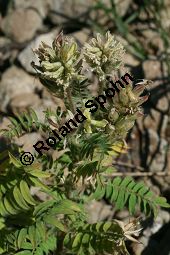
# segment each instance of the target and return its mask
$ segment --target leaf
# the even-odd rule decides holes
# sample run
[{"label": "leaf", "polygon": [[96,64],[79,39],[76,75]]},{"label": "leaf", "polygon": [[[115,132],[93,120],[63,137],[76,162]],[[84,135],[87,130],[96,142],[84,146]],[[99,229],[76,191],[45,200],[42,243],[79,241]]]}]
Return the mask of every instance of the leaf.
[{"label": "leaf", "polygon": [[41,221],[37,221],[36,224],[36,231],[37,235],[36,233],[37,236],[39,233],[40,239],[42,239],[44,242],[46,239],[46,232],[45,223]]},{"label": "leaf", "polygon": [[106,198],[109,198],[111,196],[113,188],[111,181],[109,179],[109,181],[106,187]]},{"label": "leaf", "polygon": [[21,208],[25,210],[29,210],[30,208],[23,198],[23,196],[22,196],[20,191],[18,187],[16,185],[13,190],[13,195],[17,203]]},{"label": "leaf", "polygon": [[170,204],[168,203],[167,202],[166,198],[162,197],[157,197],[154,201],[154,202],[162,207],[169,208],[170,208]]},{"label": "leaf", "polygon": [[34,209],[33,215],[37,217],[41,216],[43,213],[49,209],[51,208],[49,207],[52,207],[55,202],[54,200],[48,200],[50,201],[46,201],[41,203],[37,205]]},{"label": "leaf", "polygon": [[34,177],[30,177],[32,176],[29,177],[33,184],[35,184],[35,186],[43,188],[41,189],[45,191],[47,191],[45,192],[51,193],[50,188],[49,190],[48,186],[43,183],[38,179]]},{"label": "leaf", "polygon": [[14,254],[16,255],[32,255],[32,252],[27,250],[23,251],[21,251]]},{"label": "leaf", "polygon": [[105,231],[106,233],[108,229],[112,226],[112,222],[106,222],[103,226],[104,233]]},{"label": "leaf", "polygon": [[139,191],[143,186],[144,188],[144,183],[142,182],[137,183],[134,187],[133,190],[135,193]]},{"label": "leaf", "polygon": [[12,164],[18,168],[19,168],[23,167],[22,163],[9,152],[10,161]]},{"label": "leaf", "polygon": [[136,195],[135,194],[131,194],[130,196],[129,203],[129,210],[131,214],[134,214],[135,213],[136,199]]},{"label": "leaf", "polygon": [[11,202],[10,204],[8,200],[5,196],[4,198],[4,204],[5,208],[9,214],[14,215],[15,215],[19,212],[16,210],[12,207]]},{"label": "leaf", "polygon": [[28,230],[28,236],[34,249],[35,249],[36,245],[36,234],[35,225],[34,227],[33,225],[29,227]]},{"label": "leaf", "polygon": [[26,238],[27,234],[27,230],[28,229],[24,228],[20,230],[17,240],[17,245],[19,249],[20,249]]},{"label": "leaf", "polygon": [[120,210],[121,209],[123,209],[124,205],[124,201],[125,191],[123,189],[120,189],[119,193],[118,191],[118,197],[116,201],[116,208]]},{"label": "leaf", "polygon": [[30,174],[36,177],[41,178],[47,178],[51,176],[51,174],[46,172],[38,171],[31,171]]},{"label": "leaf", "polygon": [[96,171],[96,169],[98,162],[96,161],[93,162],[93,161],[89,163],[84,162],[86,163],[83,162],[83,164],[77,167],[76,172],[77,170],[77,177],[83,176],[81,177],[85,178],[86,176],[90,176],[93,175]]},{"label": "leaf", "polygon": [[99,184],[98,185],[95,191],[88,199],[88,200],[97,199],[95,200],[100,200],[102,197],[103,199],[103,197],[105,194],[105,188],[101,186],[103,185]]},{"label": "leaf", "polygon": [[75,238],[72,245],[72,248],[77,248],[81,242],[83,235],[82,233],[78,233]]},{"label": "leaf", "polygon": [[129,183],[133,180],[131,177],[125,177],[121,183],[120,186],[121,188],[126,187],[127,187]]},{"label": "leaf", "polygon": [[65,226],[57,219],[55,218],[57,217],[53,217],[50,215],[45,217],[44,218],[44,219],[47,224],[52,224],[50,225],[54,226],[64,232],[67,232],[67,230]]},{"label": "leaf", "polygon": [[26,202],[31,205],[36,205],[36,201],[34,200],[30,194],[30,192],[29,188],[27,184],[24,180],[21,180],[20,185],[20,189],[23,196]]},{"label": "leaf", "polygon": [[64,199],[66,200],[62,200],[56,204],[56,205],[51,211],[52,213],[59,214],[74,214],[76,212],[81,212],[81,210],[78,204],[75,203],[70,200]]},{"label": "leaf", "polygon": [[113,188],[111,198],[111,200],[110,198],[111,202],[116,201],[116,200],[118,196],[119,190],[117,186],[116,186],[114,187]]},{"label": "leaf", "polygon": [[90,235],[86,233],[85,234],[82,239],[82,244],[85,245],[87,244],[88,246],[90,239]]}]

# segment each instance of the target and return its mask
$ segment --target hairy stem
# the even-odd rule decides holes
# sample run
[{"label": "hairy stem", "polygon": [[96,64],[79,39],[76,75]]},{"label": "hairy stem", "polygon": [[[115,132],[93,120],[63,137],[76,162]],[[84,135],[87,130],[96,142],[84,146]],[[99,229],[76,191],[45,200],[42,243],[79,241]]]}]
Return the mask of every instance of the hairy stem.
[{"label": "hairy stem", "polygon": [[104,82],[103,81],[99,81],[99,86],[98,93],[99,95],[103,94],[103,90]]},{"label": "hairy stem", "polygon": [[69,107],[73,114],[74,112],[75,114],[75,107],[72,99],[72,95],[71,92],[70,87],[67,87],[66,92],[67,99],[66,99],[69,105]]}]

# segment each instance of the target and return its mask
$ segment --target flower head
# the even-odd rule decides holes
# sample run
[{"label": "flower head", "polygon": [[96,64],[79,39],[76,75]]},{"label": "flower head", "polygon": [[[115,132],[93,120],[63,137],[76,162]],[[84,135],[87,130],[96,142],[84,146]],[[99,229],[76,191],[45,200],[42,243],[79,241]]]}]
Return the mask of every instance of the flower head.
[{"label": "flower head", "polygon": [[105,36],[102,36],[98,33],[95,39],[94,37],[90,42],[85,44],[83,54],[84,52],[84,58],[86,62],[90,65],[91,69],[99,75],[99,80],[105,80],[107,75],[111,73],[111,71],[116,70],[121,66],[124,53],[125,52],[122,44],[114,39],[114,36],[111,35],[109,31],[108,31]]},{"label": "flower head", "polygon": [[[80,53],[77,49],[77,43],[72,39],[74,38],[64,37],[62,33],[60,33],[54,41],[53,40],[52,46],[46,45],[46,44],[42,42],[38,49],[34,51],[38,56],[40,64],[40,66],[39,67],[34,65],[34,67],[38,72],[41,78],[47,81],[54,82],[59,86],[61,85],[65,88],[64,89],[68,87],[72,79],[80,78],[79,76],[80,66],[78,66],[78,61],[80,54]],[[58,90],[58,87],[56,87],[56,90]]]},{"label": "flower head", "polygon": [[124,87],[126,88],[121,88],[119,93],[116,94],[113,99],[114,106],[118,112],[119,111],[121,114],[122,112],[124,113],[128,111],[128,112],[135,113],[139,111],[140,109],[140,105],[144,103],[148,98],[148,95],[147,95],[140,97],[141,93],[142,94],[146,87],[144,84],[136,84],[135,88],[133,88],[132,84],[129,84]]}]

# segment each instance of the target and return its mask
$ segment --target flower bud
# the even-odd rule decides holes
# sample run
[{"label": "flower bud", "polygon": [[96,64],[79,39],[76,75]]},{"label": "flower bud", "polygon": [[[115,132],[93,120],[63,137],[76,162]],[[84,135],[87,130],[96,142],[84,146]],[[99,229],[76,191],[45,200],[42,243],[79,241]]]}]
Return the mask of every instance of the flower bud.
[{"label": "flower bud", "polygon": [[60,68],[58,67],[61,67],[62,64],[59,62],[49,63],[51,62],[46,61],[42,61],[41,66],[42,66],[44,71],[47,71],[45,70],[50,71],[56,71]]},{"label": "flower bud", "polygon": [[119,114],[118,113],[115,109],[116,108],[112,108],[111,111],[108,116],[109,120],[111,120],[113,124],[114,123],[115,123],[118,118],[119,118]]},{"label": "flower bud", "polygon": [[122,105],[125,106],[129,103],[129,97],[127,91],[127,89],[125,88],[121,88],[120,92],[119,93],[119,100]]}]

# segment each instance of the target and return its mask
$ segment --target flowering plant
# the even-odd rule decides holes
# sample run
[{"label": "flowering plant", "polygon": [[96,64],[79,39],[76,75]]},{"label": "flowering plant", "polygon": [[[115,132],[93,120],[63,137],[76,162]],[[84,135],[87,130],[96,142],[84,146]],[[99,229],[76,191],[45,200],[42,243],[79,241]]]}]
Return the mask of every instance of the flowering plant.
[{"label": "flowering plant", "polygon": [[[126,205],[131,215],[136,216],[136,211],[142,211],[146,216],[151,215],[156,216],[159,206],[170,207],[165,198],[156,195],[142,182],[136,182],[130,177],[121,178],[117,177],[113,179],[109,177],[115,170],[112,164],[113,158],[122,153],[126,153],[128,148],[125,141],[127,133],[133,126],[135,121],[142,113],[141,104],[147,100],[148,96],[141,96],[145,88],[144,83],[133,86],[132,81],[127,82],[124,75],[120,78],[125,82],[116,81],[119,86],[117,90],[113,92],[109,80],[123,63],[122,58],[124,51],[123,46],[115,41],[113,36],[108,31],[105,36],[98,35],[80,51],[75,41],[69,37],[64,37],[62,33],[56,38],[51,46],[42,43],[36,51],[39,59],[39,65],[32,64],[37,71],[42,84],[53,94],[63,99],[65,104],[65,109],[57,108],[56,112],[46,110],[44,123],[40,122],[37,115],[33,110],[16,118],[11,118],[12,125],[9,126],[9,130],[5,130],[3,134],[11,138],[22,135],[25,131],[30,132],[34,130],[49,132],[48,146],[56,149],[54,153],[49,151],[41,157],[36,156],[37,161],[30,166],[22,165],[18,158],[11,153],[7,156],[1,155],[6,158],[0,180],[0,254],[37,255],[50,254],[55,252],[59,254],[77,254],[81,255],[92,254],[100,254],[129,255],[124,242],[128,240],[138,242],[135,236],[140,232],[137,218],[128,224],[114,219],[103,221],[97,219],[94,223],[88,218],[87,205],[94,199],[98,200],[105,199],[115,206],[115,210],[122,210]],[[85,61],[98,80],[98,93],[105,91],[105,95],[90,96],[89,82],[83,70]],[[57,132],[61,127],[64,140],[57,143],[50,144],[51,135]],[[44,194],[43,199],[37,192],[34,196],[31,192],[32,186],[40,189]],[[106,93],[109,97],[106,103]],[[18,148],[18,154],[23,149]],[[76,121],[81,124],[77,127]],[[79,106],[80,111],[76,113]],[[110,90],[114,94],[109,94]]]}]

